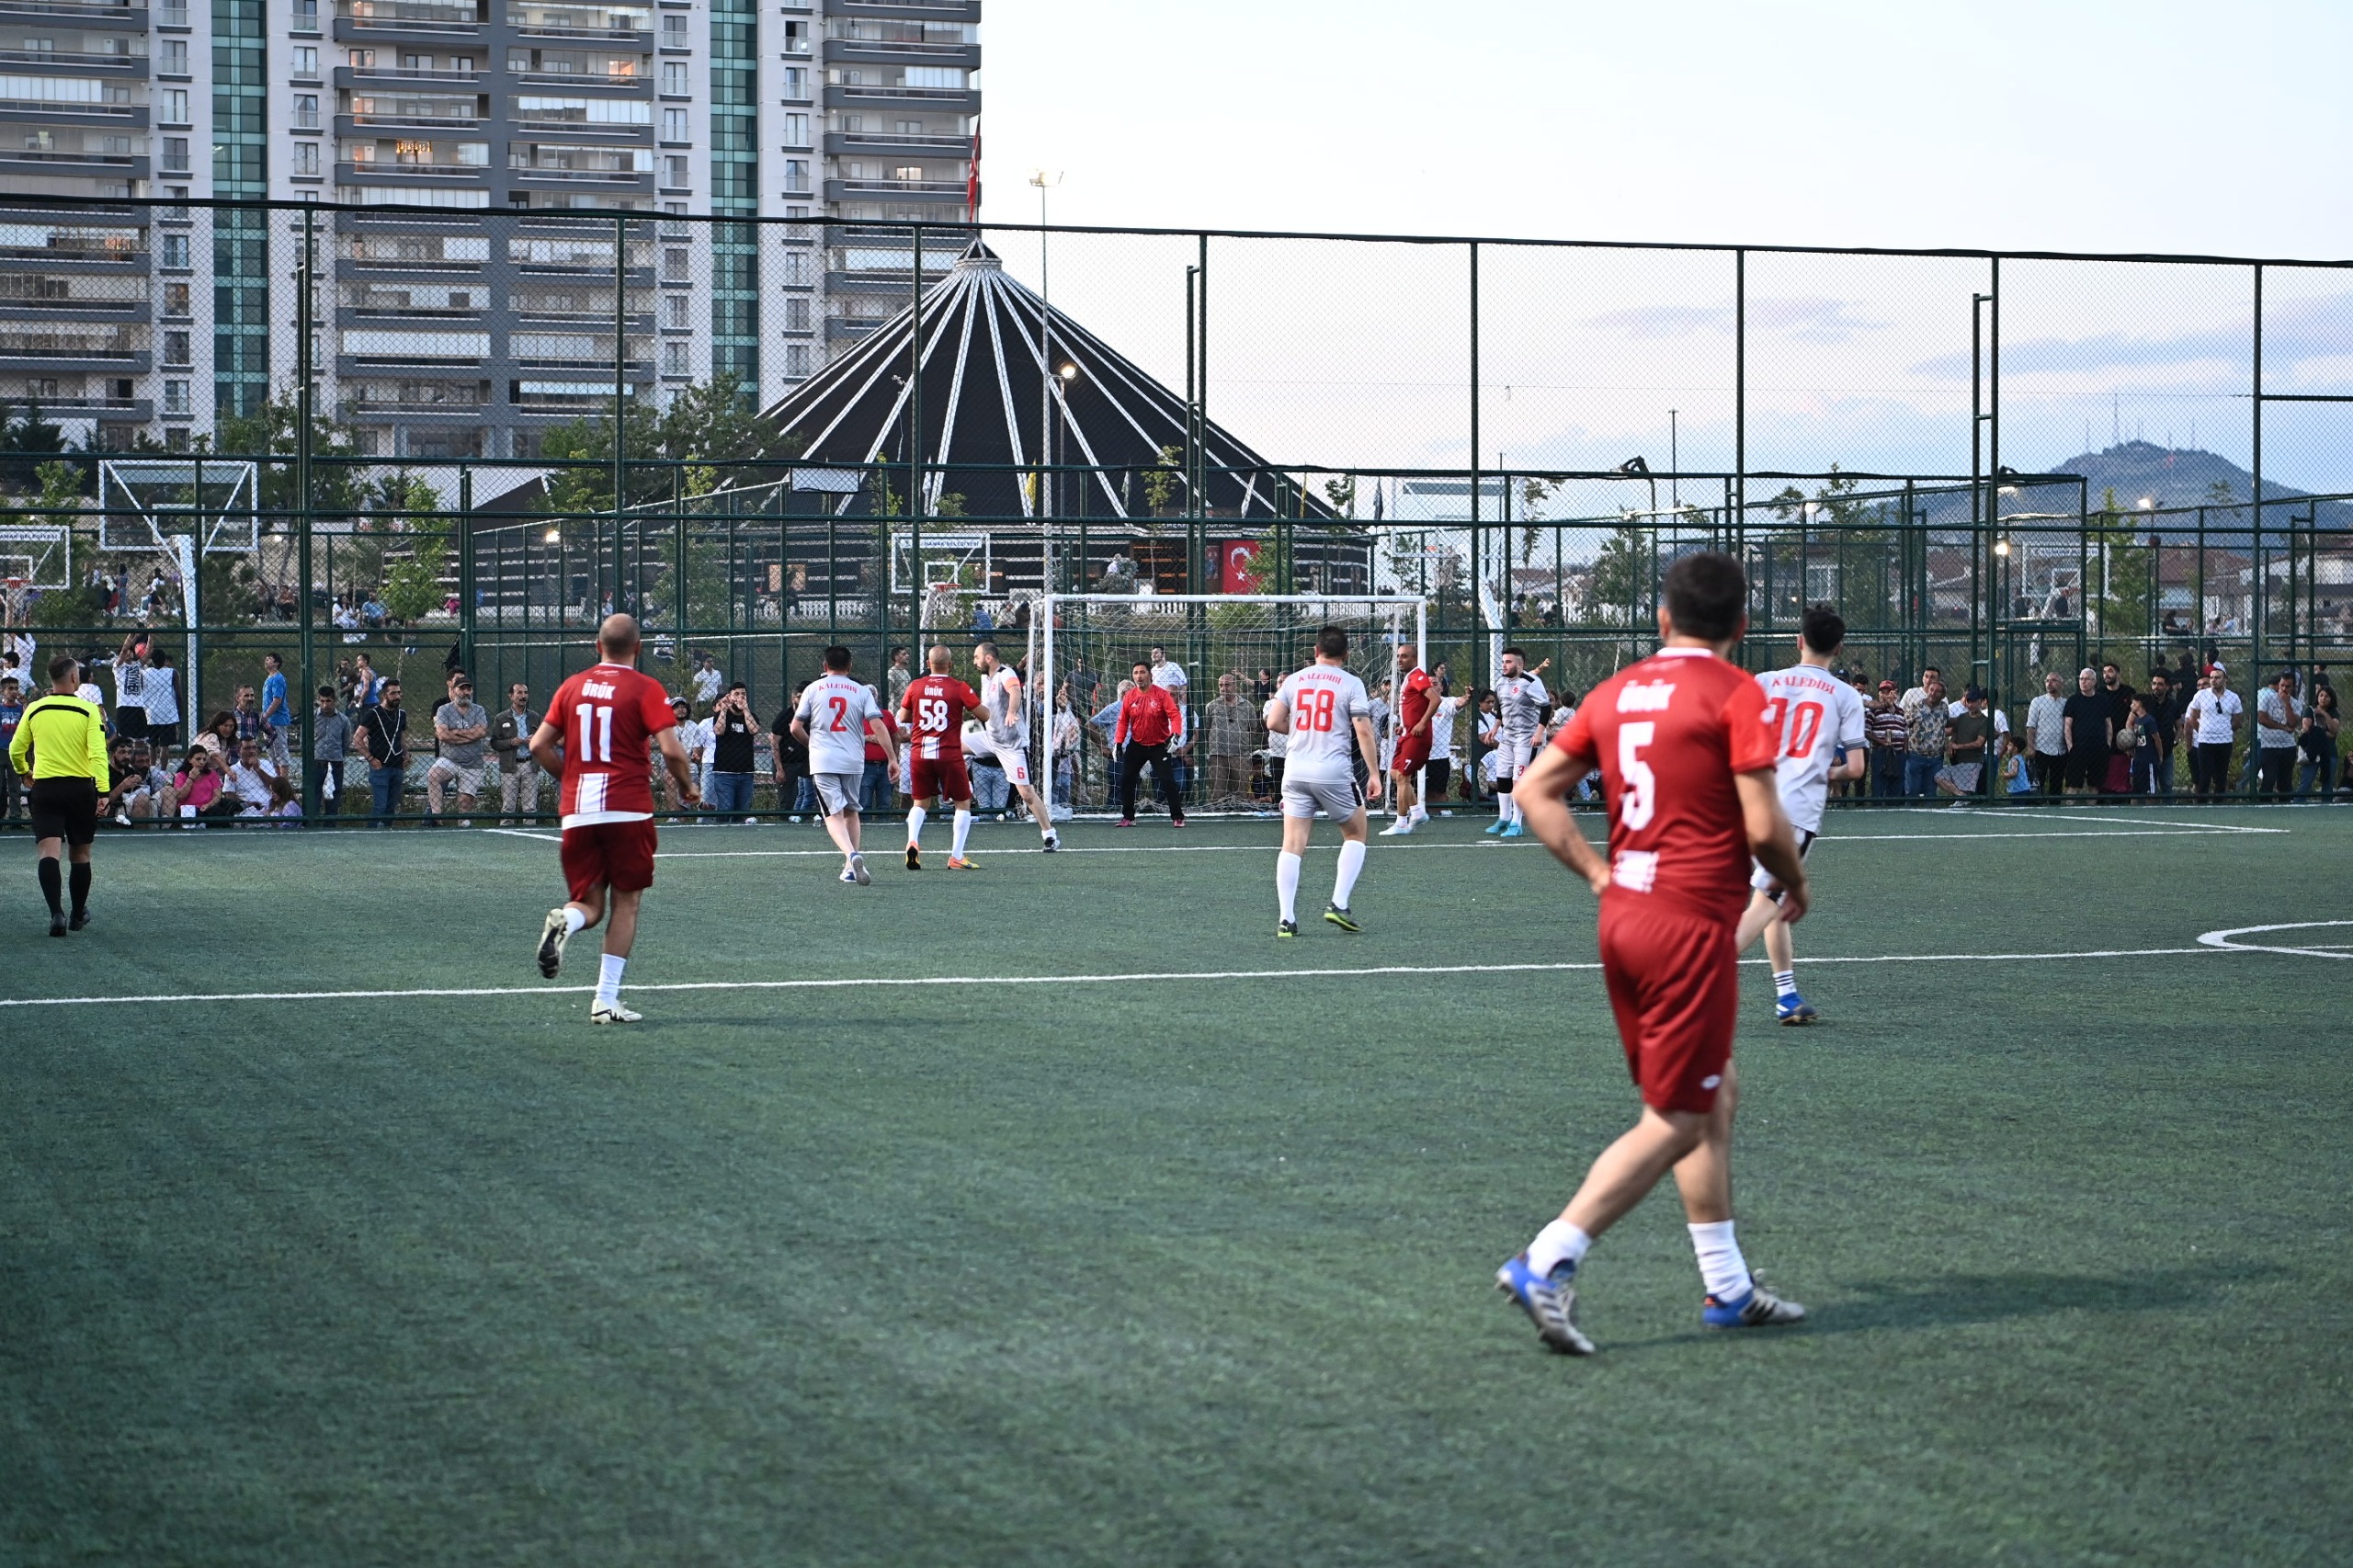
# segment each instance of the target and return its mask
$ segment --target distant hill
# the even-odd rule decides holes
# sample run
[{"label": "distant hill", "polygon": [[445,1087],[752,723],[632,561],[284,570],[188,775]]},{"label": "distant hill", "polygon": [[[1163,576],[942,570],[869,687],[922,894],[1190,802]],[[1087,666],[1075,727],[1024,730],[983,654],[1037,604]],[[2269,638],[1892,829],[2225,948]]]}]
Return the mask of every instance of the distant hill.
[{"label": "distant hill", "polygon": [[[2254,495],[2252,472],[2207,449],[2174,449],[2143,440],[2132,440],[2062,461],[2052,472],[2079,474],[2086,480],[2089,504],[2098,507],[2105,492],[2112,489],[2120,508],[2136,508],[2143,498],[2153,499],[2159,509],[2206,505],[2223,506],[2245,503]],[[2274,512],[2273,503],[2299,501],[2310,493],[2266,480],[2263,489],[2267,527],[2285,517]],[[2353,528],[2353,507],[2340,503],[2322,503],[2317,521],[2325,528]],[[2245,525],[2245,516],[2210,515],[2210,526]]]}]

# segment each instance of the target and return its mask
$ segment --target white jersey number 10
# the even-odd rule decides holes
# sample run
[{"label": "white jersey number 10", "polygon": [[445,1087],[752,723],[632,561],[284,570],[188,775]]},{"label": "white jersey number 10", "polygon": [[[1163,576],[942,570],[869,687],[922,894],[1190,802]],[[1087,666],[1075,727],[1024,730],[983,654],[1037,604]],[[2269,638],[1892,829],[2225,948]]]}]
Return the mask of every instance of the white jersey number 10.
[{"label": "white jersey number 10", "polygon": [[1781,756],[1802,761],[1810,756],[1819,738],[1825,711],[1822,703],[1807,700],[1791,705],[1777,696],[1769,700],[1762,717],[1767,726],[1779,733]]}]

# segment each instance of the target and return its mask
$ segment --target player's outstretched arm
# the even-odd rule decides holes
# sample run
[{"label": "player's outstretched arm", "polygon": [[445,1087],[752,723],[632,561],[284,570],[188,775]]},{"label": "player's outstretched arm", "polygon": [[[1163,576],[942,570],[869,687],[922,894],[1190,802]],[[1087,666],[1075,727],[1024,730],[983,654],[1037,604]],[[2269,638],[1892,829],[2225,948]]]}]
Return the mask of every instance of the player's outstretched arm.
[{"label": "player's outstretched arm", "polygon": [[677,790],[679,799],[688,806],[699,806],[701,798],[687,752],[680,739],[676,726],[671,725],[659,732],[654,738],[670,778]]},{"label": "player's outstretched arm", "polygon": [[1609,883],[1609,867],[1578,829],[1564,799],[1568,792],[1595,765],[1590,757],[1574,756],[1555,744],[1543,747],[1515,787],[1513,793],[1529,830],[1569,869],[1584,879],[1597,896]]},{"label": "player's outstretched arm", "polygon": [[1743,812],[1745,831],[1753,855],[1784,892],[1780,916],[1785,924],[1794,924],[1803,916],[1809,903],[1809,892],[1793,831],[1781,804],[1774,768],[1735,773],[1734,782]]},{"label": "player's outstretched arm", "polygon": [[531,736],[528,744],[528,750],[534,763],[551,778],[562,778],[564,758],[562,743],[562,732],[551,722],[543,721]]}]

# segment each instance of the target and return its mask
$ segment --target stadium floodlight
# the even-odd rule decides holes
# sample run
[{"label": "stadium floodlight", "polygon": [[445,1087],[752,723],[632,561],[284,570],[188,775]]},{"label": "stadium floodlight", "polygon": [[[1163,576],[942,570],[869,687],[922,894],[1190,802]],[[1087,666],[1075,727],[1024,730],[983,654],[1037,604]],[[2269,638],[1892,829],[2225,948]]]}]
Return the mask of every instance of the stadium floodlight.
[{"label": "stadium floodlight", "polygon": [[[1348,666],[1372,689],[1394,676],[1394,648],[1410,644],[1422,665],[1427,667],[1427,600],[1417,595],[1259,594],[1167,595],[1147,594],[1040,594],[1035,600],[1027,635],[1037,777],[1052,778],[1051,735],[1056,694],[1072,671],[1084,667],[1102,679],[1092,706],[1107,701],[1121,678],[1155,646],[1165,648],[1188,674],[1187,706],[1196,709],[1213,696],[1220,674],[1239,673],[1248,679],[1263,667],[1280,678],[1313,662],[1314,635],[1324,625],[1338,625],[1349,632]],[[1095,744],[1099,738],[1087,733],[1081,712],[1083,744]]]}]

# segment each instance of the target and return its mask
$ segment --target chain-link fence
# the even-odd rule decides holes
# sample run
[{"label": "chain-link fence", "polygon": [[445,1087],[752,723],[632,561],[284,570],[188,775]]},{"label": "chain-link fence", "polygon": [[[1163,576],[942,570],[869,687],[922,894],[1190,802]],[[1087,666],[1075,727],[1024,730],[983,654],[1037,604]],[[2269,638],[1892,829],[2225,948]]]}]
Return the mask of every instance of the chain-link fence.
[{"label": "chain-link fence", "polygon": [[[1416,594],[1428,601],[1432,658],[1475,689],[1508,639],[1580,690],[1643,646],[1665,565],[1701,545],[1737,551],[1753,578],[1751,664],[1779,660],[1807,603],[1842,607],[1853,667],[1904,681],[1932,663],[2018,714],[2047,676],[2112,659],[2131,674],[2222,663],[2250,710],[2278,668],[2341,663],[2353,641],[2345,416],[2353,410],[2353,280],[2342,266],[2238,259],[1875,253],[701,218],[642,210],[118,202],[69,209],[10,197],[1,226],[0,614],[40,651],[88,658],[113,708],[128,638],[167,676],[179,745],[266,683],[265,653],[283,663],[286,747],[307,756],[390,676],[406,691],[413,781],[397,814],[419,815],[450,671],[494,711],[515,683],[540,696],[585,661],[596,620],[626,608],[647,625],[650,669],[707,712],[696,680],[741,679],[771,717],[837,641],[879,677],[898,649],[1001,629],[1039,592]],[[371,804],[355,762],[343,804]]]}]

